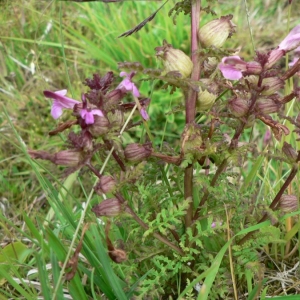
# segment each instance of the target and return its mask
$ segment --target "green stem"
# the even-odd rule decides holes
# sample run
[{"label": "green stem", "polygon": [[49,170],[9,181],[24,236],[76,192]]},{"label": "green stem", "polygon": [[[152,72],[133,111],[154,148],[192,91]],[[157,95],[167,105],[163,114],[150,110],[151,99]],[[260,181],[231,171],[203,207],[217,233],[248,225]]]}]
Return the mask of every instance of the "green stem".
[{"label": "green stem", "polygon": [[[199,81],[200,75],[201,67],[198,50],[198,29],[200,20],[201,0],[191,0],[192,5],[191,10],[191,57],[193,64],[193,70],[191,75],[191,79],[195,81]],[[186,109],[186,124],[193,123],[195,119],[197,92],[190,89],[186,96],[185,111]],[[189,199],[193,200],[193,166],[192,164],[185,169],[184,182],[184,195],[185,199]],[[187,228],[191,225],[193,217],[193,201],[191,202],[185,216],[185,227]]]}]

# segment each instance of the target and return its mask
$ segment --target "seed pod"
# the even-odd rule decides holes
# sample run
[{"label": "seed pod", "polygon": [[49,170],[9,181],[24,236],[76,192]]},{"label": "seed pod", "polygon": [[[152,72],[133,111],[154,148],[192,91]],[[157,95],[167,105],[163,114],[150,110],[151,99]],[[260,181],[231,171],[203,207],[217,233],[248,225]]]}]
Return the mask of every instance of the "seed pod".
[{"label": "seed pod", "polygon": [[235,28],[237,26],[233,24],[231,20],[233,16],[231,15],[227,15],[229,16],[223,16],[219,19],[215,19],[215,20],[209,22],[199,29],[199,40],[202,46],[205,47],[209,47],[213,46],[218,48],[222,46],[225,42],[227,38],[232,36],[231,35],[235,32],[234,26]]},{"label": "seed pod", "polygon": [[105,216],[109,217],[113,217],[117,216],[123,212],[122,203],[116,198],[108,198],[110,199],[103,200],[101,203],[94,206],[93,206],[92,210],[95,214],[98,217]]},{"label": "seed pod", "polygon": [[202,91],[202,90],[198,93],[197,104],[196,102],[197,111],[199,112],[203,111],[208,110],[212,107],[217,97],[218,96],[214,94],[209,92],[206,90]]},{"label": "seed pod", "polygon": [[57,153],[55,153],[53,162],[58,165],[61,165],[70,167],[77,166],[81,159],[81,154],[79,151],[73,150],[65,150]]},{"label": "seed pod", "polygon": [[235,98],[232,99],[228,101],[228,105],[229,109],[233,115],[237,117],[241,117],[245,115],[248,112],[249,108],[249,104],[248,99],[235,97]]},{"label": "seed pod", "polygon": [[288,143],[286,142],[284,142],[282,149],[283,152],[291,163],[296,162],[298,155],[297,151]]},{"label": "seed pod", "polygon": [[161,47],[157,47],[155,48],[157,57],[163,60],[165,73],[167,73],[173,71],[178,71],[182,74],[182,78],[184,78],[188,77],[191,73],[193,68],[193,64],[189,56],[188,56],[182,51],[178,49],[174,49],[170,43],[169,45],[165,39],[163,42],[163,46]]},{"label": "seed pod", "polygon": [[289,195],[285,194],[286,195],[282,195],[280,199],[279,206],[282,211],[287,213],[288,212],[297,211],[298,209],[299,205],[298,201],[297,196],[293,195]]},{"label": "seed pod", "polygon": [[102,116],[94,116],[94,122],[89,128],[90,133],[94,136],[92,137],[98,137],[108,132],[108,131],[110,127],[109,125],[110,125],[109,121],[106,117]]},{"label": "seed pod", "polygon": [[109,176],[105,175],[103,176],[102,176],[97,184],[94,188],[97,193],[103,193],[105,194],[111,192],[115,189],[116,185],[116,182],[112,176]]},{"label": "seed pod", "polygon": [[263,79],[262,84],[265,88],[262,92],[262,95],[271,95],[275,93],[282,88],[283,88],[284,84],[284,81],[281,79],[277,77],[271,77]]},{"label": "seed pod", "polygon": [[124,152],[125,156],[126,159],[131,162],[139,162],[147,158],[151,155],[152,150],[150,145],[148,144],[140,145],[142,144],[132,143],[134,144],[130,144],[126,147]]},{"label": "seed pod", "polygon": [[281,106],[281,103],[278,102],[271,98],[260,98],[256,101],[255,106],[255,110],[260,113],[267,114],[278,112]]}]

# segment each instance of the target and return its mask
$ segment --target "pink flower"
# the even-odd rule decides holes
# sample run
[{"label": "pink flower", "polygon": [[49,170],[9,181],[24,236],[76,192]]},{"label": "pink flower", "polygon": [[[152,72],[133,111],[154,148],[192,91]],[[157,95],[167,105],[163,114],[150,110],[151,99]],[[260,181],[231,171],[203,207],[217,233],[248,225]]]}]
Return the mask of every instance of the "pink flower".
[{"label": "pink flower", "polygon": [[295,49],[296,48],[300,45],[300,25],[295,26],[290,32],[281,43],[280,43],[278,48],[285,51],[286,52],[288,52]]},{"label": "pink flower", "polygon": [[[44,91],[44,95],[48,98],[54,99],[53,104],[51,110],[51,114],[54,119],[55,119],[59,118],[62,114],[63,113],[63,109],[74,109],[75,104],[80,104],[82,103],[78,101],[71,98],[66,97],[67,90],[63,90],[54,92],[48,91]],[[94,115],[103,116],[103,115],[102,111],[98,109],[83,108],[81,109],[80,110],[80,114],[81,118],[85,120],[85,122],[87,125],[95,123],[94,122]]]},{"label": "pink flower", "polygon": [[65,96],[67,94],[67,90],[61,90],[56,92],[48,91],[44,91],[44,93],[45,97],[50,98],[54,100],[53,103],[51,110],[51,114],[54,119],[55,119],[59,118],[62,114],[63,113],[62,109],[73,109],[75,105],[80,103],[80,102]]},{"label": "pink flower", "polygon": [[228,57],[224,57],[219,65],[219,68],[226,79],[233,80],[238,80],[243,77],[242,72],[246,70],[246,62],[245,62],[238,56],[230,56]]},{"label": "pink flower", "polygon": [[127,73],[125,72],[121,72],[120,75],[121,77],[125,77],[122,82],[118,85],[117,89],[129,91],[131,91],[135,97],[139,97],[140,95],[140,94],[137,88],[133,82],[131,80],[136,73],[134,72]]},{"label": "pink flower", "polygon": [[276,49],[272,50],[269,54],[269,58],[267,63],[265,66],[267,69],[274,65],[276,62],[288,52],[293,50],[300,46],[300,25],[295,26],[285,38],[279,45]]},{"label": "pink flower", "polygon": [[259,63],[255,62],[256,61],[250,62],[248,63],[244,61],[238,56],[231,56],[227,57],[224,57],[218,67],[222,73],[225,78],[231,80],[237,80],[241,79],[243,75],[242,72],[246,72],[249,74],[258,74],[260,73],[262,69]]},{"label": "pink flower", "polygon": [[97,109],[90,109],[86,108],[88,109],[81,109],[80,114],[81,118],[85,120],[85,122],[87,125],[95,123],[94,122],[94,115],[97,115],[102,117],[104,116],[101,110]]},{"label": "pink flower", "polygon": [[143,106],[140,111],[140,113],[142,117],[145,121],[149,120],[149,116],[145,108]]}]

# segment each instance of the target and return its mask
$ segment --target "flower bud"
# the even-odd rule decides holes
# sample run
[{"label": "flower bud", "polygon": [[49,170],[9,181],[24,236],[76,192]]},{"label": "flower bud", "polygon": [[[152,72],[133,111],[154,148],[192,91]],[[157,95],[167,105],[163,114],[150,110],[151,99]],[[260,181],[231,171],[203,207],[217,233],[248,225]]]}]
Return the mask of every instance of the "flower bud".
[{"label": "flower bud", "polygon": [[90,133],[94,136],[92,137],[98,137],[108,132],[109,128],[110,128],[110,124],[107,118],[103,116],[95,116],[94,118],[94,122],[89,128]]},{"label": "flower bud", "polygon": [[281,79],[277,77],[271,77],[263,79],[262,83],[262,87],[263,85],[265,87],[263,91],[262,90],[262,95],[267,95],[265,96],[271,95],[275,93],[282,88],[283,88],[284,84],[284,81]]},{"label": "flower bud", "polygon": [[283,50],[286,52],[288,52],[293,50],[297,48],[300,44],[300,25],[296,25],[285,38],[279,45],[278,48]]},{"label": "flower bud", "polygon": [[262,70],[261,64],[255,61],[250,61],[252,62],[247,62],[246,65],[246,72],[250,74],[260,74]]},{"label": "flower bud", "polygon": [[260,113],[267,114],[278,112],[281,106],[281,104],[277,101],[271,98],[260,98],[256,101],[255,106],[255,110]]},{"label": "flower bud", "polygon": [[92,210],[95,214],[98,217],[105,216],[109,217],[113,217],[117,216],[123,212],[124,210],[122,206],[122,203],[116,198],[108,198],[110,199],[103,200],[101,203],[94,206],[93,206]]},{"label": "flower bud", "polygon": [[151,150],[151,145],[147,144],[141,145],[142,144],[132,143],[134,144],[130,144],[126,147],[124,152],[125,156],[126,159],[131,162],[139,162],[147,158],[151,155],[152,149]]},{"label": "flower bud", "polygon": [[269,55],[269,57],[267,63],[265,65],[265,69],[269,69],[270,68],[285,55],[285,52],[281,49],[274,49],[268,53]]},{"label": "flower bud", "polygon": [[189,56],[188,56],[182,51],[178,49],[174,49],[170,43],[169,45],[165,39],[163,42],[163,46],[161,47],[157,47],[155,48],[156,52],[156,56],[163,60],[165,73],[167,73],[173,71],[178,71],[182,74],[182,78],[184,78],[188,77],[191,73],[193,68],[193,64]]},{"label": "flower bud", "polygon": [[97,193],[103,193],[105,194],[111,192],[115,189],[116,185],[116,182],[112,176],[109,176],[105,175],[103,176],[102,176],[97,184],[94,188]]},{"label": "flower bud", "polygon": [[298,155],[297,151],[288,143],[286,142],[284,142],[282,149],[283,152],[291,163],[296,162]]},{"label": "flower bud", "polygon": [[218,96],[214,94],[209,92],[206,90],[202,91],[200,88],[200,93],[199,91],[197,101],[196,105],[197,109],[198,112],[203,111],[210,109],[213,105],[217,97]]},{"label": "flower bud", "polygon": [[279,206],[282,211],[288,213],[288,212],[297,211],[299,206],[297,196],[293,195],[289,195],[285,194],[286,195],[282,195],[280,199]]},{"label": "flower bud", "polygon": [[237,26],[233,24],[231,20],[233,16],[231,15],[227,15],[229,16],[222,16],[220,19],[216,19],[206,24],[201,28],[199,30],[199,38],[200,42],[203,47],[209,47],[213,46],[218,48],[222,46],[225,42],[227,38],[231,36],[235,31],[234,27]]},{"label": "flower bud", "polygon": [[[267,96],[271,95],[275,93],[284,86],[284,81],[281,79],[277,77],[267,77],[269,78],[264,78],[262,82],[262,87],[264,88],[261,94]],[[257,86],[258,82],[258,76],[253,75],[249,76],[243,77],[254,86]]]},{"label": "flower bud", "polygon": [[77,166],[81,159],[81,154],[79,151],[73,150],[65,150],[54,154],[54,160],[53,162],[58,165],[61,165],[70,167]]},{"label": "flower bud", "polygon": [[248,112],[249,108],[249,103],[248,99],[235,97],[235,98],[232,99],[228,101],[228,105],[229,109],[233,115],[237,117],[241,117],[245,115]]}]

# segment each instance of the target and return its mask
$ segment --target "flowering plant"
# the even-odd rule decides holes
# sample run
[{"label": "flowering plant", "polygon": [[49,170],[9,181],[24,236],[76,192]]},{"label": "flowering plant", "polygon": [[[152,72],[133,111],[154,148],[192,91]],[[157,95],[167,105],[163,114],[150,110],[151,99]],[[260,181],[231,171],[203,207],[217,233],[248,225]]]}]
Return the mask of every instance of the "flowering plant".
[{"label": "flowering plant", "polygon": [[[224,16],[200,26],[201,0],[194,0],[187,9],[186,0],[176,4],[171,13],[189,10],[191,14],[191,56],[176,48],[164,40],[153,49],[153,55],[162,61],[163,69],[150,69],[137,62],[119,63],[120,76],[125,78],[120,82],[111,71],[103,75],[95,74],[84,82],[89,90],[81,95],[82,102],[66,97],[66,90],[44,92],[45,97],[53,100],[51,114],[55,120],[68,114],[62,110],[69,110],[70,120],[60,123],[49,135],[55,135],[69,130],[67,148],[53,154],[45,151],[29,150],[31,158],[48,160],[55,164],[66,166],[65,174],[70,174],[80,169],[87,170],[96,177],[97,181],[93,188],[98,200],[91,207],[88,200],[86,214],[92,218],[101,218],[108,255],[113,262],[120,264],[140,259],[134,251],[138,241],[148,246],[147,255],[152,256],[153,249],[161,253],[150,263],[154,270],[151,274],[151,286],[146,288],[147,280],[140,284],[146,292],[141,291],[139,297],[148,296],[155,298],[159,293],[179,297],[181,292],[173,292],[177,277],[182,279],[180,288],[184,290],[195,286],[194,280],[211,287],[215,278],[229,277],[234,283],[236,275],[227,261],[220,268],[220,258],[233,242],[236,256],[240,258],[244,256],[243,248],[256,233],[256,229],[245,231],[239,227],[257,226],[269,218],[274,226],[278,221],[276,211],[292,211],[297,209],[297,195],[284,195],[297,174],[300,153],[291,143],[283,142],[291,134],[294,140],[298,140],[300,131],[300,113],[293,119],[285,114],[285,108],[292,101],[299,101],[300,91],[297,87],[287,94],[282,93],[285,84],[299,73],[300,58],[287,70],[279,70],[278,61],[300,45],[299,25],[293,28],[275,49],[263,52],[258,50],[253,60],[248,62],[232,51],[222,48],[237,29],[232,15]],[[165,114],[185,113],[185,125],[174,145],[157,145],[154,138],[156,132],[151,131],[151,122],[155,122],[147,112],[151,99],[142,95],[136,75],[142,75],[144,80],[157,80],[165,88],[171,87],[170,93],[180,89],[184,98],[181,104],[175,105]],[[257,214],[251,219],[242,215],[249,207],[246,203],[257,197],[259,186],[250,187],[251,177],[243,177],[242,169],[247,167],[248,154],[254,160],[263,157],[271,157],[289,165],[289,174],[268,205],[261,209],[257,207]],[[259,151],[254,143],[245,141],[245,131],[259,122],[263,129],[264,147],[270,146],[272,138],[283,145],[278,153],[267,153],[263,150]],[[123,239],[124,247],[118,246],[112,238],[112,226],[116,227],[123,218],[138,224],[141,231],[135,228],[136,240],[126,243],[129,234]],[[134,142],[126,142],[122,135],[126,132],[129,136],[138,127],[142,127],[146,134]],[[265,236],[262,244],[267,245],[275,235],[273,226]],[[201,299],[207,299],[208,292],[205,287],[198,292]],[[225,295],[210,289],[213,299],[218,299]],[[237,286],[232,291],[225,287],[226,293],[237,298]],[[77,256],[71,273],[66,279],[71,280],[76,272]],[[159,268],[165,272],[164,285],[160,283],[161,273]],[[139,30],[150,18],[131,31],[127,35]],[[232,223],[237,226],[231,231],[228,225]],[[213,264],[203,266],[208,259]],[[212,275],[204,279],[205,271]],[[145,239],[151,239],[150,244],[145,243]],[[218,252],[216,258],[211,254]],[[219,276],[214,268],[220,270]],[[215,209],[224,205],[222,210]],[[256,248],[250,242],[249,247]],[[100,160],[102,167],[97,166]],[[132,118],[135,114],[136,123]],[[139,272],[136,266],[134,272]],[[157,292],[152,291],[157,286]]]}]

